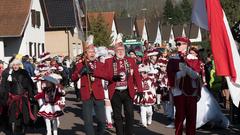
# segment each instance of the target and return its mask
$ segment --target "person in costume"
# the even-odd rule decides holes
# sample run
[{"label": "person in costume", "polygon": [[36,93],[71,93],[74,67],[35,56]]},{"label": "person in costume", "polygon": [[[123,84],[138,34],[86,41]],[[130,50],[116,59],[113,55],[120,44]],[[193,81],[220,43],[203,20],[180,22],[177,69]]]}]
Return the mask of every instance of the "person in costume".
[{"label": "person in costume", "polygon": [[[87,46],[84,52],[86,56],[83,62],[76,65],[76,69],[72,75],[72,80],[75,81],[79,79],[80,77],[81,81],[81,84],[80,93],[83,105],[83,109],[82,107],[83,112],[82,114],[83,118],[85,131],[86,135],[93,135],[97,134],[100,135],[104,135],[105,131],[106,121],[105,113],[104,100],[104,92],[101,79],[93,76],[89,71],[94,70],[104,64],[98,61],[97,62],[96,55],[95,47],[93,44],[93,34],[88,37],[87,44],[86,42]],[[97,129],[97,133],[96,134],[93,125],[93,118],[92,113],[93,109],[94,109],[98,123]],[[101,69],[102,73],[103,69]]]},{"label": "person in costume", "polygon": [[190,41],[188,38],[184,37],[177,37],[175,40],[178,51],[178,54],[172,57],[170,57],[167,67],[168,84],[170,88],[174,98],[174,104],[176,108],[175,121],[175,134],[178,135],[182,135],[183,131],[183,123],[186,118],[186,135],[195,135],[196,133],[196,126],[197,104],[198,99],[199,101],[201,86],[199,72],[200,74],[200,63],[201,62],[192,60],[187,57],[187,50],[189,43],[190,45]]},{"label": "person in costume", "polygon": [[[74,81],[72,80],[70,81],[73,81],[75,92],[76,98],[76,102],[80,102],[81,101],[80,96],[80,90],[79,92],[81,80],[79,79]],[[77,55],[75,59],[72,63],[71,75],[72,75],[76,68],[76,66],[78,63],[82,63],[83,59],[83,56],[81,55]]]},{"label": "person in costume", "polygon": [[166,69],[168,61],[168,52],[166,48],[163,48],[163,51],[160,56],[158,60],[159,71],[158,73],[159,77],[157,81],[158,82],[157,97],[157,101],[159,105],[161,101],[162,102],[161,105],[162,103],[164,113],[169,119],[173,119],[173,102],[169,99],[172,99],[173,98],[169,96],[172,96],[170,92],[167,84],[168,84],[167,72]]},{"label": "person in costume", "polygon": [[[104,66],[101,68],[96,68],[93,75],[97,77],[102,78],[106,80],[109,80],[108,91],[109,89],[109,95],[111,102],[113,110],[113,117],[115,122],[116,132],[117,135],[132,135],[133,133],[133,125],[134,121],[133,116],[134,118],[133,107],[133,99],[135,94],[140,95],[142,95],[142,91],[141,78],[139,74],[137,64],[136,66],[135,60],[126,56],[125,52],[125,48],[122,42],[122,34],[119,34],[117,39],[115,42],[115,56],[106,60]],[[122,107],[124,107],[125,125],[123,124]],[[108,69],[108,72],[102,72],[103,70],[101,69]],[[137,94],[134,88],[135,85],[137,88]]]},{"label": "person in costume", "polygon": [[34,101],[34,96],[36,92],[34,88],[34,85],[27,71],[21,68],[22,64],[20,59],[18,59],[15,57],[13,57],[10,63],[8,68],[5,72],[2,79],[1,87],[4,92],[7,92],[7,102],[8,110],[9,122],[11,126],[12,134],[16,134],[19,133],[24,134],[25,132],[25,126],[28,124],[30,120],[35,120],[35,118],[33,114],[32,113],[31,106],[31,102]]},{"label": "person in costume", "polygon": [[[111,100],[110,102],[108,87],[109,81],[102,79],[102,83],[104,91],[104,95],[105,99],[104,97],[105,104],[106,120],[107,123],[106,126],[108,129],[112,129],[113,128],[112,113],[112,109]],[[107,58],[111,58],[113,56],[109,55],[108,56],[108,51],[106,47],[98,47],[97,50],[98,50],[97,53],[98,58],[100,62],[105,63],[105,61]]]},{"label": "person in costume", "polygon": [[154,83],[152,79],[148,77],[148,73],[149,69],[148,67],[142,64],[140,64],[139,67],[139,71],[141,75],[142,79],[143,93],[143,98],[139,100],[136,100],[137,96],[134,101],[138,103],[135,103],[140,105],[141,115],[141,121],[143,126],[146,127],[149,125],[151,125],[152,121],[153,110],[152,106],[155,104],[156,100],[156,90]]},{"label": "person in costume", "polygon": [[[147,53],[147,58],[144,62],[144,63],[149,69],[149,70],[148,74],[149,78],[153,79],[153,80],[155,84],[156,85],[157,85],[157,81],[159,77],[159,70],[157,70],[161,67],[159,67],[159,63],[158,58],[159,53],[156,49],[154,50],[149,50]],[[161,105],[160,98],[160,91],[156,91],[157,97],[157,101],[155,106],[154,104],[154,110],[158,112],[158,110],[159,112],[161,107],[159,106]]]},{"label": "person in costume", "polygon": [[204,66],[203,62],[200,60],[199,55],[199,50],[195,47],[191,47],[189,50],[189,54],[187,57],[189,61],[196,61],[193,63],[200,63],[200,70],[199,74],[202,80],[201,97],[197,104],[197,113],[196,128],[200,128],[202,126],[206,124],[208,124],[213,127],[215,126],[218,127],[224,128],[228,128],[228,127],[230,123],[228,119],[221,111],[219,104],[211,93],[207,88],[207,83],[206,83]]},{"label": "person in costume", "polygon": [[[43,76],[42,79],[43,80],[41,84],[42,92],[37,94],[35,97],[37,100],[42,99],[43,103],[40,107],[40,109],[38,113],[38,116],[43,117],[45,120],[46,127],[47,131],[46,135],[52,135],[52,131],[53,133],[53,135],[57,135],[58,134],[57,129],[58,128],[60,123],[58,117],[62,116],[63,114],[63,109],[65,105],[65,92],[60,84],[60,80],[63,78],[59,75],[55,74],[48,74],[50,75]],[[52,123],[52,128],[51,126]]]}]

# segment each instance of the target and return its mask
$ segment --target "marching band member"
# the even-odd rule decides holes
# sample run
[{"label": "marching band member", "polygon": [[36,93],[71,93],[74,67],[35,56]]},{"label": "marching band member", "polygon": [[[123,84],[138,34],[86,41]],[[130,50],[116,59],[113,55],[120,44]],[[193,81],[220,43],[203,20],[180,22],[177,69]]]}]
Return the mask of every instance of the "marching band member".
[{"label": "marching band member", "polygon": [[[113,117],[115,122],[116,132],[117,135],[124,135],[122,134],[132,135],[133,133],[133,126],[134,118],[133,120],[134,115],[133,110],[133,99],[135,94],[142,95],[142,88],[141,81],[137,66],[134,60],[134,59],[127,57],[125,53],[125,48],[122,42],[122,38],[121,34],[119,34],[114,46],[115,50],[115,56],[106,60],[103,68],[96,68],[93,75],[97,77],[103,78],[107,80],[110,82],[108,86],[109,94],[110,97],[113,110]],[[126,119],[125,130],[124,127],[122,113],[122,106],[124,107],[125,119]],[[108,72],[103,72],[102,69],[108,69]],[[137,94],[134,88],[135,85],[137,88]]]},{"label": "marching band member", "polygon": [[139,71],[141,75],[142,79],[143,95],[142,99],[136,100],[138,98],[137,95],[134,101],[139,103],[136,103],[140,105],[141,114],[141,121],[143,126],[146,127],[152,123],[152,117],[153,113],[152,109],[152,105],[154,105],[156,101],[156,89],[154,84],[153,79],[149,78],[148,76],[149,68],[146,66],[142,64],[140,64],[139,67]]},{"label": "marching band member", "polygon": [[[86,57],[82,63],[78,63],[74,72],[72,75],[72,80],[75,81],[79,79],[80,77],[81,81],[81,84],[80,93],[83,104],[83,114],[82,112],[84,123],[85,131],[87,135],[93,135],[95,134],[93,124],[92,112],[94,108],[94,110],[96,114],[96,118],[98,119],[98,133],[99,135],[103,135],[105,132],[106,121],[104,103],[104,92],[101,79],[93,76],[90,72],[90,71],[94,71],[97,67],[102,67],[103,63],[97,61],[96,56],[95,46],[93,44],[93,36],[91,35],[88,37],[86,50],[84,52],[86,56]],[[101,69],[101,73],[102,71],[104,69]]]},{"label": "marching band member", "polygon": [[184,37],[179,37],[175,39],[178,51],[177,55],[173,57],[170,57],[167,67],[168,83],[171,89],[172,93],[174,97],[174,103],[176,108],[175,123],[175,134],[178,135],[182,135],[183,129],[183,122],[186,118],[186,135],[195,135],[196,133],[196,124],[197,106],[197,102],[200,95],[201,86],[199,77],[200,67],[200,62],[189,60],[187,57],[187,47],[189,43],[190,45],[190,41],[188,38]]}]

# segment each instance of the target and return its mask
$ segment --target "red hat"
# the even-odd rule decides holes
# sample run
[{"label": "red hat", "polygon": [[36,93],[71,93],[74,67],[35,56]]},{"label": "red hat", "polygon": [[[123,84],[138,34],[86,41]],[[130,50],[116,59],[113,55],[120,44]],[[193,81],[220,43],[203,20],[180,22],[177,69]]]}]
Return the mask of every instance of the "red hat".
[{"label": "red hat", "polygon": [[49,70],[49,66],[47,64],[41,63],[37,65],[37,69],[40,71],[45,71]]},{"label": "red hat", "polygon": [[176,37],[175,40],[175,42],[179,41],[187,43],[191,43],[192,42],[188,39],[190,38],[184,37]]},{"label": "red hat", "polygon": [[45,52],[43,53],[39,56],[39,60],[38,61],[40,62],[50,59],[51,57],[49,52]]}]

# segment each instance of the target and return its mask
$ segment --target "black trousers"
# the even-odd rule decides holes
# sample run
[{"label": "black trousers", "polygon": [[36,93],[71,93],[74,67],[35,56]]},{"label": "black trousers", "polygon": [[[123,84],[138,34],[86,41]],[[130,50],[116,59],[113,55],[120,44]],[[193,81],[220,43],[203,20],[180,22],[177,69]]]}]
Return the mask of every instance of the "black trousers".
[{"label": "black trousers", "polygon": [[78,81],[75,81],[74,83],[75,95],[76,93],[76,98],[80,98],[80,94],[79,90],[77,86]]},{"label": "black trousers", "polygon": [[[111,102],[113,110],[113,117],[115,122],[116,132],[117,135],[132,135],[133,133],[133,126],[134,118],[133,107],[133,103],[131,98],[128,92],[128,90],[125,90],[121,92],[116,90],[111,100]],[[123,121],[122,112],[122,106],[124,107],[125,123],[126,123],[124,127]]]}]

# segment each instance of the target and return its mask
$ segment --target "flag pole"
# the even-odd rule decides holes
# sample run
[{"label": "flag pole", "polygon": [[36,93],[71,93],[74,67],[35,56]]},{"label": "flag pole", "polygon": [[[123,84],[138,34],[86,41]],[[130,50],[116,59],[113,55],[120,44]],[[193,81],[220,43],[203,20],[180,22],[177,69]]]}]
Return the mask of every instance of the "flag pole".
[{"label": "flag pole", "polygon": [[[84,3],[85,7],[85,42],[84,40],[82,41],[83,47],[83,53],[84,65],[88,67],[88,65],[86,55],[86,50],[87,46],[86,42],[88,35],[88,18],[87,7],[87,3],[84,2],[85,4]],[[90,94],[92,94],[93,89],[92,88],[92,84],[90,79],[90,75],[88,73],[87,75],[87,79],[88,81]]]},{"label": "flag pole", "polygon": [[[192,22],[190,22],[189,30],[188,33],[188,37],[190,41],[191,32],[192,28]],[[190,45],[192,43],[189,42],[187,46],[187,51],[186,55],[189,53]]]},{"label": "flag pole", "polygon": [[[186,51],[187,51],[184,57],[185,60],[185,56],[186,58],[189,53],[190,45],[192,43],[188,42],[187,44],[187,48]],[[188,33],[187,37],[189,38],[190,41],[191,31],[192,27],[192,23],[190,21],[190,24]],[[185,79],[185,76],[182,80],[181,86],[183,86],[181,88],[183,92],[183,87]],[[185,63],[186,63],[186,62],[185,61]]]},{"label": "flag pole", "polygon": [[[84,36],[84,32],[81,31],[82,29],[80,27],[82,21],[81,20],[81,16],[79,16],[80,7],[78,1],[76,0],[73,1],[74,8],[75,18],[76,26],[78,30],[78,37],[81,41],[82,43],[83,61],[83,65],[88,66],[87,63],[86,52],[87,44],[86,46],[87,34],[88,34],[87,31],[88,31],[87,26],[88,28],[87,23],[87,4],[85,4],[84,0],[83,3],[84,1],[85,13],[85,20],[86,30],[85,28],[86,32]],[[87,78],[90,90],[90,93],[92,93],[92,86],[90,78],[90,76],[91,75],[87,74]],[[83,35],[82,37],[80,33],[82,32],[83,34]]]},{"label": "flag pole", "polygon": [[[86,54],[86,49],[87,45],[85,41],[82,41],[83,45],[83,56],[84,62],[83,60],[84,63],[83,64],[89,68],[88,66]],[[88,73],[87,75],[87,79],[88,81],[90,94],[92,94],[93,89],[92,88],[92,84],[90,79],[90,75]]]}]

